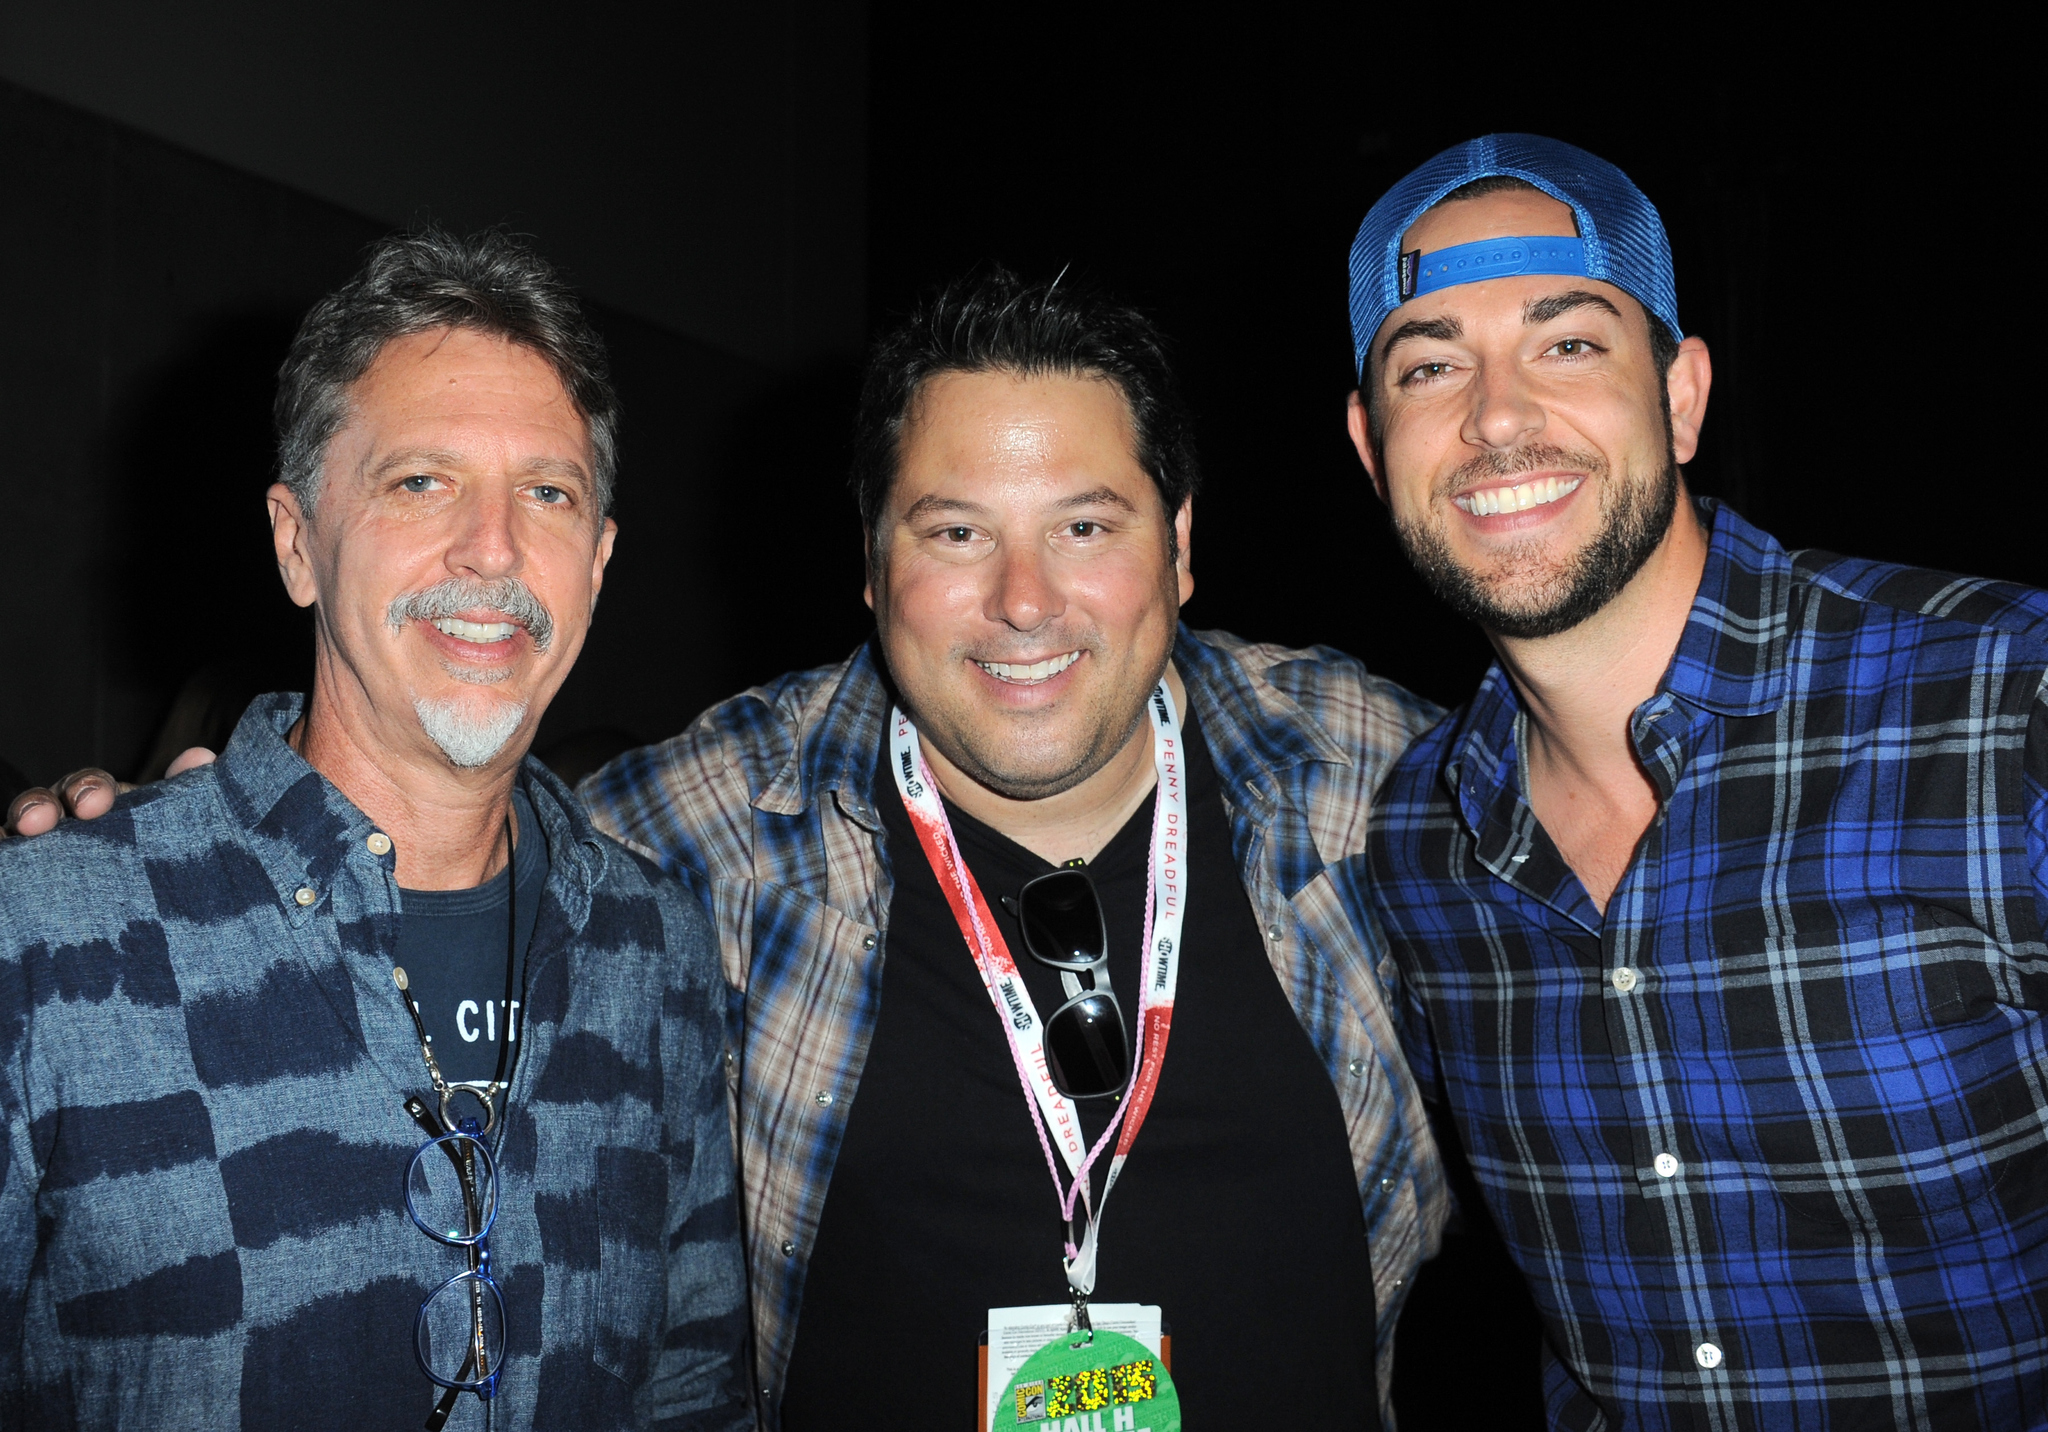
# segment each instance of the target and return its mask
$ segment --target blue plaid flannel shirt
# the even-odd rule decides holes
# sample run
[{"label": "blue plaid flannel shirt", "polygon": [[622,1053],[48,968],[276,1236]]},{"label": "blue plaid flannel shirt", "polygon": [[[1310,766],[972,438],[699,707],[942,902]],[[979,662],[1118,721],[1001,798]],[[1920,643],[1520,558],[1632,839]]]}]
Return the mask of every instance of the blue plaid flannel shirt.
[{"label": "blue plaid flannel shirt", "polygon": [[[581,787],[597,824],[645,848],[697,889],[713,911],[739,1040],[731,1059],[763,1417],[772,1429],[799,1315],[805,1268],[878,1009],[892,882],[873,784],[890,701],[871,645],[842,664],[788,676],[719,705],[674,740],[624,755]],[[1368,910],[1342,904],[1329,869],[1364,850],[1372,792],[1401,748],[1436,717],[1436,709],[1331,649],[1295,651],[1182,629],[1173,655],[1225,789],[1234,848],[1275,972],[1339,1091],[1369,1235],[1379,1314],[1379,1380],[1383,1405],[1389,1388],[1394,1324],[1420,1260],[1434,1252],[1446,1204],[1440,1164],[1382,984],[1385,946]]]},{"label": "blue plaid flannel shirt", "polygon": [[[412,1225],[401,1202],[405,1171],[425,1136],[401,1107],[405,1095],[430,1093],[423,1058],[391,973],[400,915],[393,854],[368,849],[373,825],[284,743],[301,698],[259,698],[216,764],[123,798],[109,815],[0,851],[0,1427],[386,1429],[420,1427],[438,1395],[412,1359],[413,1316],[424,1295],[467,1264]],[[501,1179],[492,1260],[507,1306],[507,1347],[493,1425],[507,1429],[750,1428],[743,1359],[746,1324],[722,1065],[722,1002],[707,920],[685,891],[596,831],[560,782],[532,761],[522,773],[552,864],[530,945],[518,1064],[496,1150]],[[482,1403],[465,1394],[449,1426],[483,1427]]]},{"label": "blue plaid flannel shirt", "polygon": [[1630,737],[1663,803],[1601,917],[1523,800],[1518,701],[1497,666],[1470,703],[1409,749],[1381,796],[1369,858],[1371,884],[1404,981],[1404,1034],[1424,1094],[1449,1106],[1493,1216],[1533,1287],[1548,1332],[1548,1417],[1560,1429],[2030,1428],[2048,1423],[2048,741],[2048,593],[1782,547],[1731,511],[1706,502],[1711,555],[1678,650],[1658,693],[1634,711]]}]

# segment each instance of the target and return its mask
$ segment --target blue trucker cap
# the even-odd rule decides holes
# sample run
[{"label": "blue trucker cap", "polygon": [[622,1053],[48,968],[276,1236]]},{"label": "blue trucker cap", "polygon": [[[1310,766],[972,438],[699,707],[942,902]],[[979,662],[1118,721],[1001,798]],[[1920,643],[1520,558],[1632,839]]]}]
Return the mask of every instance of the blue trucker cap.
[{"label": "blue trucker cap", "polygon": [[[1533,134],[1494,134],[1468,141],[1437,154],[1394,185],[1372,206],[1358,230],[1350,256],[1350,300],[1356,371],[1363,382],[1369,345],[1384,320],[1409,298],[1458,284],[1527,273],[1577,275],[1609,282],[1630,294],[1680,338],[1671,250],[1656,208],[1618,167],[1570,144]],[[1400,253],[1400,239],[1420,215],[1461,186],[1492,175],[1521,179],[1568,205],[1576,216],[1578,238],[1497,238],[1429,253]]]}]

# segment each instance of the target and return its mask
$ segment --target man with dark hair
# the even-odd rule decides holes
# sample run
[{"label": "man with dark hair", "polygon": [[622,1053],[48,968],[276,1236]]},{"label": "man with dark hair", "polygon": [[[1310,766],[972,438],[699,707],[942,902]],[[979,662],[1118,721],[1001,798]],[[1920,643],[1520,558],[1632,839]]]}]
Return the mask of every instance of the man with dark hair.
[{"label": "man with dark hair", "polygon": [[743,1369],[744,1289],[723,1082],[715,942],[701,909],[678,884],[594,828],[573,796],[526,752],[538,721],[581,650],[616,534],[609,504],[616,410],[599,341],[546,263],[503,235],[457,240],[433,232],[388,240],[305,320],[279,378],[280,479],[268,493],[276,559],[291,600],[316,610],[312,692],[257,699],[219,760],[119,800],[95,822],[0,846],[0,1417],[7,1426],[741,1428],[751,1423]]},{"label": "man with dark hair", "polygon": [[[1161,1352],[1196,1425],[1377,1426],[1396,1313],[1442,1219],[1442,1175],[1382,996],[1377,935],[1341,909],[1327,867],[1362,852],[1369,796],[1394,755],[1435,713],[1338,653],[1262,647],[1178,623],[1191,589],[1192,443],[1159,336],[1140,314],[1065,282],[1029,284],[995,271],[954,284],[922,305],[875,348],[857,420],[855,480],[867,533],[875,637],[840,665],[791,675],[716,707],[675,740],[621,757],[582,787],[599,822],[650,849],[711,904],[732,996],[738,1122],[763,1421],[795,1432],[898,1417],[921,1426],[988,1425],[1017,1360],[1049,1335],[1014,1330],[1022,1311],[1053,1323],[1042,1357],[1152,1317],[1140,1363]],[[1059,1384],[1021,1372],[995,1423],[1058,1411]],[[1161,1405],[1101,1411],[1101,1426],[1172,1426]],[[987,1373],[977,1388],[977,1340],[988,1330]]]},{"label": "man with dark hair", "polygon": [[1618,169],[1573,147],[1531,135],[1495,135],[1447,150],[1398,184],[1367,214],[1353,251],[1354,441],[1411,559],[1444,599],[1484,628],[1499,657],[1475,696],[1402,755],[1380,797],[1368,854],[1340,872],[1351,904],[1382,916],[1401,976],[1403,1036],[1426,1094],[1449,1110],[1494,1218],[1531,1285],[1548,1333],[1548,1415],[1555,1428],[2042,1428],[2048,1421],[2048,594],[2021,587],[1784,548],[1722,504],[1689,496],[1681,466],[1697,451],[1711,376],[1705,344],[1679,330],[1669,247],[1655,209]]}]

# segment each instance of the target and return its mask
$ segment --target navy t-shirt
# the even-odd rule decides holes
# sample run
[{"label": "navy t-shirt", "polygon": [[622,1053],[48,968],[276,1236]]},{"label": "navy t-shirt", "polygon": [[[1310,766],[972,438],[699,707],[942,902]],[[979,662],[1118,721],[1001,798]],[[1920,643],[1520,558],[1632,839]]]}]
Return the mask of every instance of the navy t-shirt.
[{"label": "navy t-shirt", "polygon": [[[513,800],[518,833],[512,865],[484,884],[470,889],[425,891],[401,889],[402,918],[396,963],[407,971],[410,989],[445,1079],[450,1083],[489,1083],[497,1072],[500,1047],[508,1038],[516,1042],[507,1059],[508,1069],[516,1049],[524,962],[550,863],[538,820],[525,794],[515,788]],[[511,880],[517,871],[516,900]],[[508,955],[511,966],[508,998]]]}]

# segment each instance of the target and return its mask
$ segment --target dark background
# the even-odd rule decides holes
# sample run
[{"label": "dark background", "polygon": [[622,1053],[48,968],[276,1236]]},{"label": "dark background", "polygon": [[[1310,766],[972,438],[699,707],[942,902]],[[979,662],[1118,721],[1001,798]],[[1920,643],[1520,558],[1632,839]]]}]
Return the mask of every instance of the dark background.
[{"label": "dark background", "polygon": [[[589,650],[544,725],[541,748],[663,737],[719,696],[793,667],[838,659],[864,634],[857,521],[843,487],[844,437],[861,344],[925,284],[987,258],[1042,276],[1068,265],[1137,299],[1174,335],[1205,450],[1190,620],[1272,640],[1332,643],[1445,704],[1469,692],[1487,652],[1409,576],[1345,437],[1347,244],[1365,207],[1411,164],[1490,128],[1550,132],[1619,162],[1663,210],[1676,254],[1682,323],[1711,344],[1717,382],[1693,482],[1794,544],[2043,582],[2033,425],[2042,370],[2032,107],[1988,28],[1973,52],[1936,58],[1913,28],[1809,36],[1780,21],[1739,33],[1556,31],[1394,7],[1229,12],[862,5],[773,0],[747,7],[493,6],[367,0],[317,9],[228,0],[183,7],[0,2],[0,677],[0,757],[38,780],[88,762],[143,775],[187,738],[216,738],[246,691],[299,679],[306,627],[276,588],[263,526],[270,379],[296,318],[385,229],[422,217],[530,231],[590,293],[627,405],[619,553]],[[1476,1228],[1420,1279],[1397,1387],[1407,1429],[1526,1422],[1537,1351],[1526,1310]]]}]

